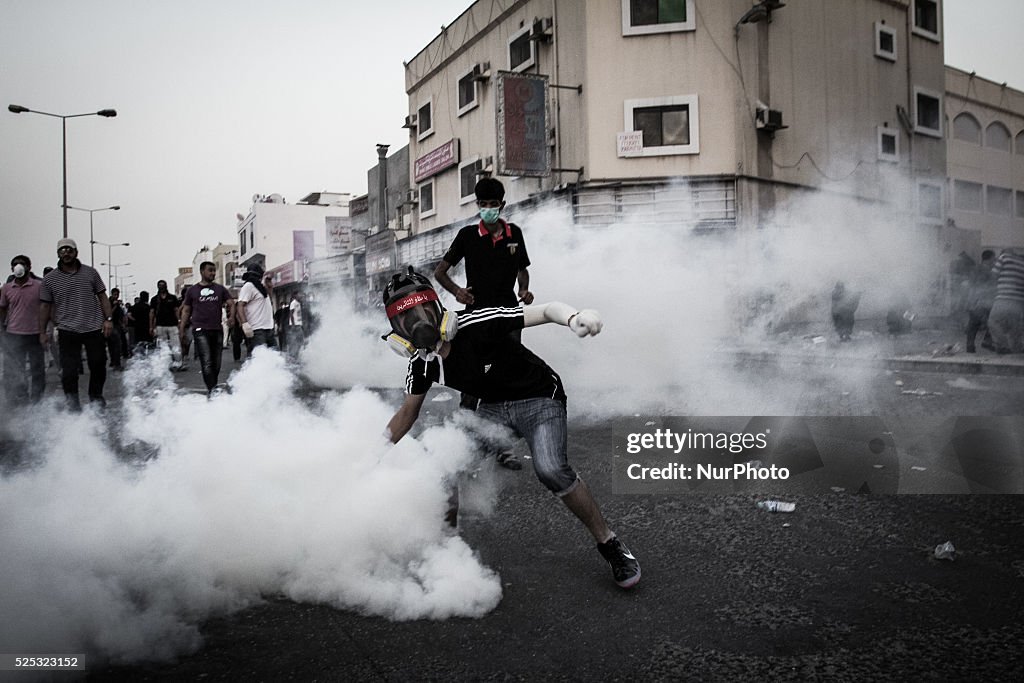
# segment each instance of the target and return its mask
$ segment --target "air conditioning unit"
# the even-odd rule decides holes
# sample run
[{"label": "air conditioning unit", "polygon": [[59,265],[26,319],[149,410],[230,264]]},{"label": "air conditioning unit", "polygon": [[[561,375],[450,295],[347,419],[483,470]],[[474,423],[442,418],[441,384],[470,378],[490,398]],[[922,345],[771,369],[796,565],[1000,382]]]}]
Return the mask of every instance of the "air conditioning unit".
[{"label": "air conditioning unit", "polygon": [[481,63],[475,64],[470,74],[473,80],[478,81],[488,81],[490,78],[490,62],[483,62]]},{"label": "air conditioning unit", "polygon": [[493,173],[493,156],[490,156],[482,158],[481,165],[480,174],[489,174]]},{"label": "air conditioning unit", "polygon": [[417,126],[417,114],[412,114],[405,117],[405,121],[402,127],[412,129]]},{"label": "air conditioning unit", "polygon": [[757,129],[773,133],[778,130],[789,128],[783,122],[781,111],[768,108],[767,106],[759,106],[756,112],[755,125]]},{"label": "air conditioning unit", "polygon": [[405,203],[410,204],[418,204],[419,200],[419,194],[418,189],[412,188],[407,191],[406,199]]},{"label": "air conditioning unit", "polygon": [[553,23],[550,17],[535,18],[532,27],[528,40],[542,42],[549,42],[553,36]]}]

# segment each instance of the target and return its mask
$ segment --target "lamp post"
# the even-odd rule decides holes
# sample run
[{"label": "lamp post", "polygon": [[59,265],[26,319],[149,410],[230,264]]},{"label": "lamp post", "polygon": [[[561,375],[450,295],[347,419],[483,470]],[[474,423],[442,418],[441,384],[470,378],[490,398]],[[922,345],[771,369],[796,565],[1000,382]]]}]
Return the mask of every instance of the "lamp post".
[{"label": "lamp post", "polygon": [[[100,265],[108,265],[108,288],[112,287],[115,280],[119,280],[118,269],[120,267],[131,265],[129,262],[115,264],[109,262],[103,263],[102,261]],[[111,269],[113,269],[113,273],[111,276]]]},{"label": "lamp post", "polygon": [[[88,209],[66,205],[64,206],[65,212],[70,209],[71,210],[77,210],[89,213],[90,223],[90,266],[95,266],[93,245],[97,243],[93,238],[93,213],[106,210],[111,210],[118,211],[121,207],[117,205],[113,206],[94,209]],[[108,254],[108,261],[109,259],[109,252]]]},{"label": "lamp post", "polygon": [[11,104],[7,109],[12,113],[33,113],[62,119],[62,148],[63,164],[62,168],[63,186],[63,237],[67,238],[68,234],[67,195],[67,161],[66,138],[66,119],[87,116],[117,117],[116,109],[104,109],[99,111],[72,115],[63,115],[29,109],[23,106]]},{"label": "lamp post", "polygon": [[[91,240],[91,243],[99,244],[108,248],[108,262],[105,263],[108,265],[108,288],[112,286],[112,275],[110,270],[112,258],[111,252],[113,247],[125,246],[126,247],[131,245],[127,242],[121,243],[107,243],[100,241],[95,241]],[[101,265],[105,265],[102,262]]]}]

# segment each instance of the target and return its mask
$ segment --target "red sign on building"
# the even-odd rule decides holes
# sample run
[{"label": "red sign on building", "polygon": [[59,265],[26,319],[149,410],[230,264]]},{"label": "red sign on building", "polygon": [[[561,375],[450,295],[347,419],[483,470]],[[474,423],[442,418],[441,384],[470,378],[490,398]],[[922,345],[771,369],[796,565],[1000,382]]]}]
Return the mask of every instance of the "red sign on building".
[{"label": "red sign on building", "polygon": [[414,181],[417,183],[459,163],[459,148],[458,139],[454,138],[417,159],[414,164]]},{"label": "red sign on building", "polygon": [[496,79],[497,101],[497,173],[501,175],[528,176],[549,176],[551,171],[550,152],[548,137],[548,106],[547,102],[548,76],[499,71]]}]

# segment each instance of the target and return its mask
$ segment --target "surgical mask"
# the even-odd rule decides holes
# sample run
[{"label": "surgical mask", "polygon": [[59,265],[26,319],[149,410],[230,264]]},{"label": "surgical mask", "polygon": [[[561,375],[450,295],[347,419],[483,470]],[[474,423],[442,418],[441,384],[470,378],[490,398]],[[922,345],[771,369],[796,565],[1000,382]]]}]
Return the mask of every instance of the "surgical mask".
[{"label": "surgical mask", "polygon": [[495,223],[498,219],[500,208],[480,208],[479,214],[484,223],[489,225]]},{"label": "surgical mask", "polygon": [[26,273],[26,269],[24,265],[18,262],[13,268],[13,273],[16,278],[20,278],[24,277]]}]

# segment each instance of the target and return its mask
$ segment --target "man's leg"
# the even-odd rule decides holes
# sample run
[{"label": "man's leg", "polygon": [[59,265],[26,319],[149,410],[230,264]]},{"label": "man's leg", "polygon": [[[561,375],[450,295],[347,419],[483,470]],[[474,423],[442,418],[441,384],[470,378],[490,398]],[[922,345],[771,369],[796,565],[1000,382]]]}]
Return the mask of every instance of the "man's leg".
[{"label": "man's leg", "polygon": [[38,335],[23,335],[22,343],[29,361],[29,401],[38,402],[42,398],[45,388],[45,380],[46,372],[44,347],[39,343]]},{"label": "man's leg", "polygon": [[80,409],[78,370],[79,359],[81,355],[82,339],[80,334],[68,331],[58,331],[58,342],[60,354],[60,363],[62,387],[71,409]]},{"label": "man's leg", "polygon": [[201,370],[204,382],[209,393],[216,385],[216,373],[213,367],[213,357],[214,351],[211,349],[212,341],[210,337],[211,333],[201,331],[194,334],[193,338],[196,350],[199,356]]},{"label": "man's leg", "polygon": [[217,386],[222,365],[222,360],[224,349],[223,331],[213,331],[208,333],[208,338],[211,356],[210,361],[210,367],[212,378],[212,384],[211,389]]},{"label": "man's leg", "polygon": [[[24,367],[26,348],[21,338],[29,335],[7,334],[0,336],[0,341],[4,358],[4,391],[9,407],[14,407],[28,398],[28,385]],[[36,344],[38,346],[38,337]]]},{"label": "man's leg", "polygon": [[88,394],[91,401],[104,403],[103,392],[106,375],[106,339],[101,331],[99,330],[82,335],[85,348],[90,375],[89,381]]}]

